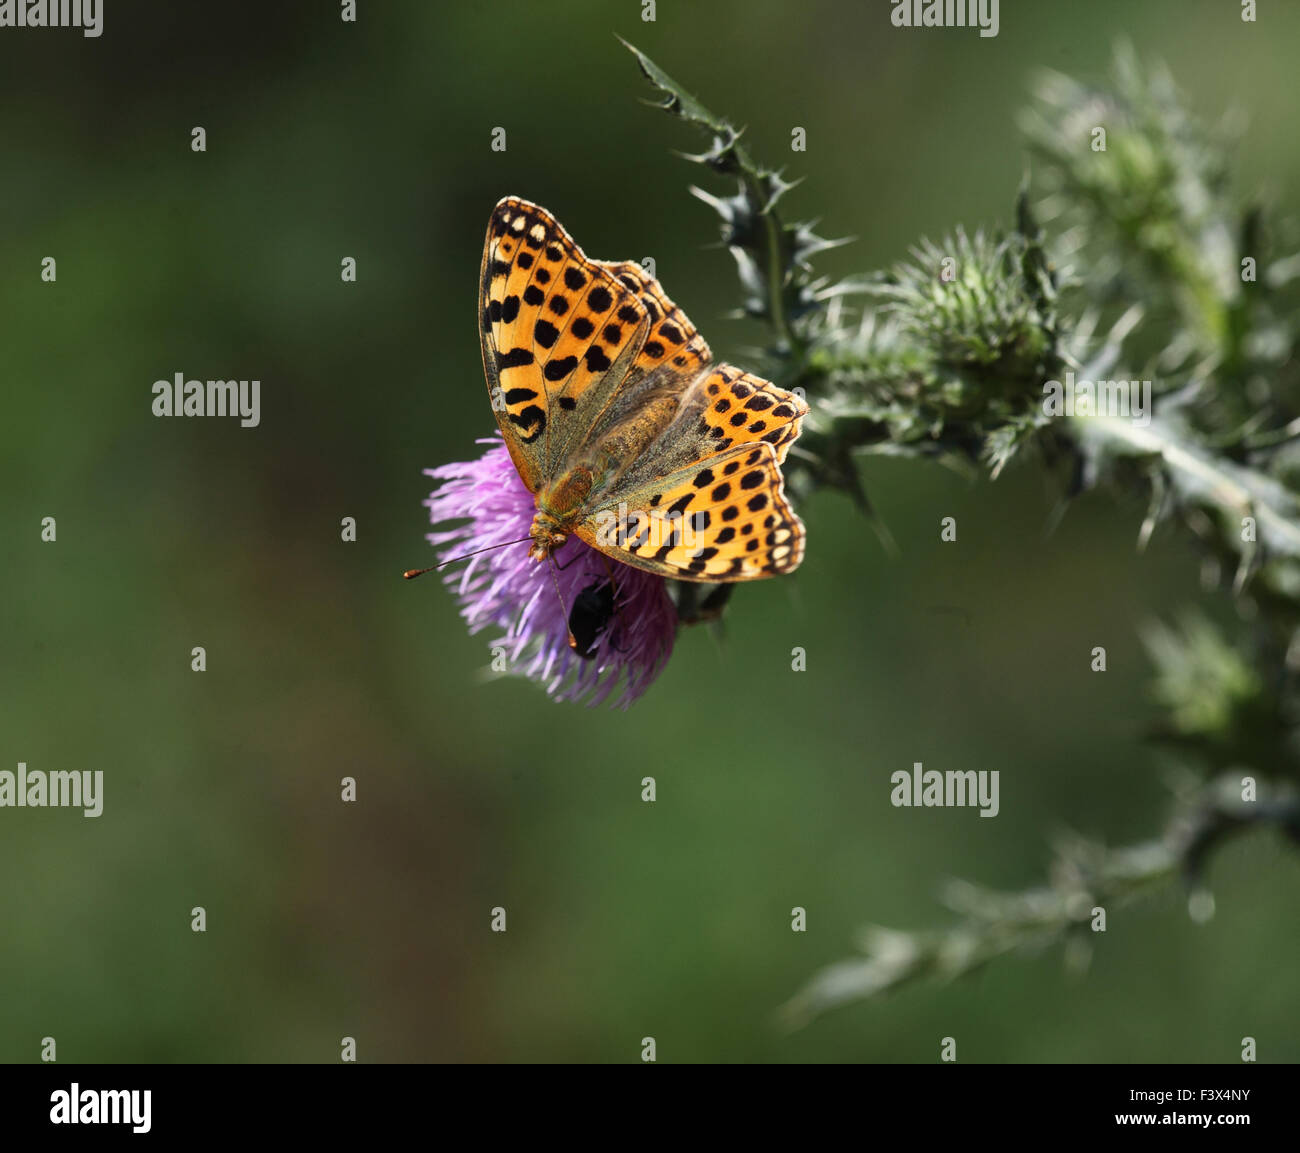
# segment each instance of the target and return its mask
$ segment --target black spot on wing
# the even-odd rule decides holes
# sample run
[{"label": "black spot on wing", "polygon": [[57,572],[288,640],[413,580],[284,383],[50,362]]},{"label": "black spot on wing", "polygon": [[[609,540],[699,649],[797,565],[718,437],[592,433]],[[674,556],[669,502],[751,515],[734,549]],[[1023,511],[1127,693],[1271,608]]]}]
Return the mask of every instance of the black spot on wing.
[{"label": "black spot on wing", "polygon": [[565,358],[552,360],[547,363],[544,369],[544,375],[547,380],[557,382],[565,378],[576,368],[578,361],[577,356],[570,356]]},{"label": "black spot on wing", "polygon": [[518,414],[511,414],[510,419],[515,425],[524,430],[532,430],[520,438],[525,443],[531,443],[537,439],[545,429],[546,423],[546,415],[543,409],[535,405],[530,405]]}]

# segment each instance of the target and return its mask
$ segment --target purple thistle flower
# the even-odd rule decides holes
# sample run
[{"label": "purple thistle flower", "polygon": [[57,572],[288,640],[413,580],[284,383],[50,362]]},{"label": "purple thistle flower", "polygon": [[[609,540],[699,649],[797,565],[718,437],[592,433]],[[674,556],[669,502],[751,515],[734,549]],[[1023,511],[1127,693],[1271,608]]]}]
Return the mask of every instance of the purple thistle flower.
[{"label": "purple thistle flower", "polygon": [[[503,632],[492,644],[504,647],[510,671],[540,682],[554,699],[601,704],[620,684],[623,691],[614,703],[625,708],[650,686],[671,654],[678,618],[662,577],[613,561],[572,535],[553,555],[558,568],[553,581],[551,564],[530,559],[527,543],[512,544],[476,555],[443,574],[444,583],[453,591],[471,634],[492,626]],[[477,460],[424,470],[442,483],[426,500],[433,525],[458,520],[465,523],[427,534],[440,563],[472,551],[527,537],[536,508],[534,498],[523,483],[499,435],[478,441],[490,446]],[[569,645],[569,614],[585,590],[608,583],[614,577],[614,611],[605,628],[589,639],[591,659],[585,659]],[[590,591],[582,604],[594,604]],[[556,580],[564,605],[556,598]]]}]

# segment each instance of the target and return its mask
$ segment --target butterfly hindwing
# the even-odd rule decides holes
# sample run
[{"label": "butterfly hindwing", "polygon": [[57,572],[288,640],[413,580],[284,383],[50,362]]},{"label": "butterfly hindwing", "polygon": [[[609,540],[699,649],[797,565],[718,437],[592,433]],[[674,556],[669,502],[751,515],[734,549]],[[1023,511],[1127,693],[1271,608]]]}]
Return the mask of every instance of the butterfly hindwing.
[{"label": "butterfly hindwing", "polygon": [[657,281],[650,277],[641,266],[633,262],[600,262],[602,266],[622,285],[635,295],[650,322],[646,337],[633,366],[647,373],[658,371],[687,382],[695,379],[711,358],[709,347],[682,310],[668,298]]},{"label": "butterfly hindwing", "polygon": [[625,489],[649,486],[669,473],[703,466],[711,458],[736,446],[766,444],[772,447],[778,464],[783,462],[809,408],[801,398],[761,378],[727,364],[709,367],[684,392],[674,418],[640,457],[629,464],[619,482]]},{"label": "butterfly hindwing", "polygon": [[716,448],[722,450],[734,444],[767,443],[774,447],[777,463],[783,463],[790,446],[799,435],[802,417],[808,413],[807,405],[797,396],[761,378],[724,363],[713,369],[699,385],[704,401],[704,410],[700,419],[699,432],[716,442]]},{"label": "butterfly hindwing", "polygon": [[786,499],[775,447],[767,442],[738,445],[644,486],[612,491],[609,499],[619,498],[579,526],[578,535],[587,543],[626,564],[678,579],[701,581],[736,581],[756,579],[794,570],[803,558],[805,528]]}]

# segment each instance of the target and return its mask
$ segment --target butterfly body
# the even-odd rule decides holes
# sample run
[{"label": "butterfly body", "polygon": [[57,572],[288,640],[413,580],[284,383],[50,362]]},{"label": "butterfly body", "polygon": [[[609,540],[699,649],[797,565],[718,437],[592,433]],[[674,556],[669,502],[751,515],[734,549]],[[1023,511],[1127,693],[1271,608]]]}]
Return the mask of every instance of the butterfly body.
[{"label": "butterfly body", "polygon": [[537,511],[530,532],[533,542],[532,556],[540,560],[562,545],[569,535],[579,531],[592,501],[615,488],[627,462],[635,460],[670,424],[678,404],[674,397],[661,397],[651,401],[635,416],[605,432],[596,445],[589,459],[575,464],[535,493]]},{"label": "butterfly body", "polygon": [[489,225],[481,274],[481,322],[484,369],[499,427],[521,478],[536,500],[529,555],[543,561],[573,535],[617,561],[677,579],[722,582],[755,579],[793,570],[802,558],[804,529],[785,497],[780,467],[808,409],[802,399],[736,367],[714,363],[707,345],[684,314],[637,264],[590,261],[548,212],[526,201],[507,197],[497,205]]}]

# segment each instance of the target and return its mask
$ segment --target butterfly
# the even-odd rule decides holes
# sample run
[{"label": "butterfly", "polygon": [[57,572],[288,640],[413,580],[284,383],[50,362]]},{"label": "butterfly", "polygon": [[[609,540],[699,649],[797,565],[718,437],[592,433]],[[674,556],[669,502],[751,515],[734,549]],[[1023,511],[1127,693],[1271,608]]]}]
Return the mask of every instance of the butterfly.
[{"label": "butterfly", "polygon": [[529,201],[507,196],[496,205],[489,222],[481,267],[480,318],[484,371],[497,422],[520,479],[534,496],[537,510],[529,530],[531,557],[546,560],[572,535],[621,563],[685,581],[733,582],[792,572],[804,557],[805,529],[786,498],[781,466],[809,408],[799,396],[731,365],[714,363],[709,347],[689,320],[638,263],[590,260],[550,213]]}]

